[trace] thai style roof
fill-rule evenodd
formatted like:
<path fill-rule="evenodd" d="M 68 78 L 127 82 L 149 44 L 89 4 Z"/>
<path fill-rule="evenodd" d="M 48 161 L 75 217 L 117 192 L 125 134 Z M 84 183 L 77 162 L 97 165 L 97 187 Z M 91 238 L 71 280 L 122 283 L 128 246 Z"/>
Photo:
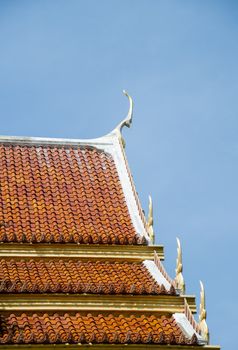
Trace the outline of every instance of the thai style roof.
<path fill-rule="evenodd" d="M 5 242 L 65 243 L 118 244 L 145 244 L 146 240 L 143 234 L 143 226 L 137 228 L 133 223 L 126 200 L 126 194 L 123 190 L 115 160 L 111 154 L 93 146 L 70 141 L 62 143 L 52 141 L 47 144 L 38 140 L 31 143 L 27 140 L 16 139 L 10 142 L 0 138 L 0 165 L 1 169 L 0 176 L 1 186 L 0 203 L 1 207 L 0 216 L 0 241 Z M 133 199 L 132 195 L 128 200 Z"/>
<path fill-rule="evenodd" d="M 178 239 L 178 254 L 175 279 L 169 276 L 161 261 L 164 257 L 162 246 L 154 245 L 153 214 L 151 197 L 147 221 L 139 200 L 124 151 L 125 144 L 121 133 L 122 127 L 131 125 L 133 104 L 130 96 L 125 93 L 129 99 L 130 105 L 127 117 L 108 135 L 92 140 L 16 137 L 0 136 L 0 343 L 3 349 L 11 349 L 16 347 L 33 349 L 66 346 L 73 349 L 75 345 L 109 348 L 125 345 L 146 348 L 155 346 L 159 349 L 220 349 L 208 345 L 208 331 L 206 321 L 205 296 L 203 285 L 201 292 L 200 319 L 196 322 L 193 315 L 196 311 L 195 296 L 185 295 L 181 245 Z"/>

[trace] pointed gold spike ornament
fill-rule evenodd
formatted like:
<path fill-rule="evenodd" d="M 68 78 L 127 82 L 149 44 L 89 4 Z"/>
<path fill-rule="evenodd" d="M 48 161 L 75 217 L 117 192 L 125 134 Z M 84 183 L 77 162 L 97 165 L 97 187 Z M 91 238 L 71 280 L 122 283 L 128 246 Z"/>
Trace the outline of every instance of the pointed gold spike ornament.
<path fill-rule="evenodd" d="M 200 300 L 199 319 L 199 328 L 201 332 L 202 337 L 209 343 L 209 332 L 208 327 L 206 321 L 207 312 L 206 314 L 205 296 L 205 292 L 203 283 L 200 280 L 200 289 L 201 287 L 200 296 Z"/>
<path fill-rule="evenodd" d="M 180 240 L 177 238 L 176 237 L 177 243 L 177 255 L 176 268 L 175 272 L 176 272 L 175 282 L 176 288 L 180 290 L 183 295 L 185 292 L 185 284 L 184 279 L 182 273 L 183 269 L 182 258 L 182 252 Z"/>
<path fill-rule="evenodd" d="M 125 149 L 125 142 L 122 136 L 122 130 L 124 126 L 130 128 L 131 124 L 132 124 L 133 108 L 133 101 L 130 95 L 124 90 L 123 91 L 124 95 L 128 98 L 129 102 L 129 110 L 127 115 L 125 119 L 121 121 L 115 129 L 122 144 Z"/>
<path fill-rule="evenodd" d="M 151 196 L 149 194 L 149 207 L 147 223 L 147 229 L 149 236 L 150 239 L 152 244 L 154 244 L 155 240 L 155 237 L 153 227 L 153 204 Z"/>

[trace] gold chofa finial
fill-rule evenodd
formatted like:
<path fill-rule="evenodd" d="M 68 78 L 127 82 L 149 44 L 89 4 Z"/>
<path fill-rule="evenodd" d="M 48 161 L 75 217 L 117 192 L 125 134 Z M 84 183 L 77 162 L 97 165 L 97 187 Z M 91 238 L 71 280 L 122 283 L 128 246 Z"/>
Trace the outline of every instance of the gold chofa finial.
<path fill-rule="evenodd" d="M 122 143 L 122 144 L 125 149 L 125 142 L 122 136 L 122 129 L 125 125 L 126 126 L 129 128 L 131 126 L 133 113 L 133 101 L 130 95 L 124 90 L 123 91 L 124 95 L 128 98 L 129 102 L 129 110 L 127 115 L 125 119 L 121 121 L 115 129 L 115 130 L 117 133 L 119 138 Z"/>
<path fill-rule="evenodd" d="M 200 301 L 199 320 L 199 326 L 201 333 L 202 337 L 209 343 L 209 332 L 208 327 L 206 321 L 207 312 L 206 314 L 205 296 L 205 292 L 203 283 L 200 280 L 200 289 L 201 287 L 200 296 Z"/>
<path fill-rule="evenodd" d="M 181 293 L 184 294 L 185 292 L 185 284 L 184 279 L 182 273 L 183 269 L 182 258 L 182 252 L 180 240 L 177 238 L 176 237 L 177 243 L 177 255 L 176 268 L 175 272 L 176 272 L 175 282 L 177 290 L 178 289 L 180 289 Z"/>
<path fill-rule="evenodd" d="M 153 243 L 154 245 L 155 237 L 153 227 L 153 205 L 151 196 L 149 194 L 149 207 L 147 223 L 147 228 L 152 245 Z"/>

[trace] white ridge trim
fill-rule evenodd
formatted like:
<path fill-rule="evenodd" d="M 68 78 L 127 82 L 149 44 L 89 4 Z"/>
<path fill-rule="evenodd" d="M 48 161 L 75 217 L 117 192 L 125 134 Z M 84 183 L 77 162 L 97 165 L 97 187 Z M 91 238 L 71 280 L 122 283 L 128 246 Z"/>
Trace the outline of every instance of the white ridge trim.
<path fill-rule="evenodd" d="M 149 238 L 143 223 L 138 209 L 131 182 L 127 169 L 125 161 L 119 140 L 116 134 L 112 133 L 106 136 L 112 139 L 113 146 L 110 151 L 108 150 L 112 155 L 115 163 L 123 190 L 127 205 L 132 222 L 138 235 L 143 236 L 149 241 Z"/>
<path fill-rule="evenodd" d="M 107 136 L 93 139 L 79 139 L 57 138 L 49 138 L 39 137 L 17 136 L 4 136 L 0 135 L 0 143 L 7 144 L 12 144 L 31 145 L 38 146 L 36 145 L 62 146 L 81 146 L 79 145 L 85 146 L 83 145 L 88 146 L 97 147 L 101 149 L 109 145 L 112 145 L 111 141 Z"/>
<path fill-rule="evenodd" d="M 165 278 L 156 265 L 154 261 L 148 260 L 144 260 L 146 261 L 143 261 L 144 266 L 145 266 L 151 275 L 156 281 L 159 285 L 161 285 L 163 284 L 167 291 L 169 291 L 171 287 L 171 285 L 167 279 Z"/>
<path fill-rule="evenodd" d="M 198 342 L 200 345 L 204 345 L 208 343 L 203 339 L 201 335 L 196 332 L 187 318 L 185 314 L 181 313 L 174 313 L 173 316 L 176 322 L 179 326 L 186 336 L 187 338 L 191 339 L 194 334 L 196 334 L 198 341 Z"/>

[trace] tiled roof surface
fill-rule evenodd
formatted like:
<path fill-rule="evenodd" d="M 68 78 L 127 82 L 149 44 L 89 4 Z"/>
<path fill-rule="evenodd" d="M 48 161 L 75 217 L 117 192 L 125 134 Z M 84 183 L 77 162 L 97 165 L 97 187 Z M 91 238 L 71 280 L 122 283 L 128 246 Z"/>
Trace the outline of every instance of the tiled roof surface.
<path fill-rule="evenodd" d="M 173 317 L 137 316 L 131 315 L 130 317 L 109 315 L 80 315 L 79 313 L 65 314 L 53 313 L 55 314 L 28 314 L 24 313 L 19 315 L 15 314 L 2 315 L 1 319 L 0 334 L 0 343 L 11 343 L 15 344 L 26 343 L 129 343 L 180 344 L 197 344 L 197 339 L 195 334 L 191 340 L 186 339 Z"/>
<path fill-rule="evenodd" d="M 0 292 L 3 293 L 54 293 L 58 292 L 69 293 L 89 293 L 112 294 L 175 294 L 175 290 L 173 287 L 168 293 L 163 286 L 159 286 L 142 263 L 127 263 L 91 262 L 87 262 L 64 260 L 53 260 L 49 261 L 41 260 L 9 260 L 2 259 L 0 262 Z"/>
<path fill-rule="evenodd" d="M 25 145 L 14 143 L 0 145 L 0 242 L 17 242 L 21 246 L 28 242 L 33 248 L 36 243 L 53 243 L 48 245 L 54 250 L 54 243 L 81 243 L 85 249 L 90 244 L 147 244 L 146 239 L 138 235 L 133 225 L 117 170 L 112 155 L 89 146 L 57 145 Z M 72 313 L 14 312 L 2 311 L 0 318 L 0 344 L 45 344 L 49 343 L 68 344 L 116 343 L 121 344 L 152 344 L 199 345 L 196 335 L 188 339 L 172 316 L 141 315 L 135 311 L 125 315 L 109 315 L 106 310 L 101 314 Z M 172 283 L 169 291 L 157 283 L 143 263 L 95 261 L 78 261 L 65 258 L 61 260 L 56 258 L 41 259 L 39 255 L 37 259 L 0 259 L 0 293 L 65 293 L 64 298 L 70 293 L 119 294 L 157 294 L 177 294 Z M 160 273 L 168 277 L 159 265 Z"/>
<path fill-rule="evenodd" d="M 34 145 L 0 144 L 0 242 L 41 242 L 122 244 L 146 244 L 145 240 L 137 235 L 131 220 L 115 164 L 111 155 L 97 149 L 86 147 L 54 146 Z"/>

